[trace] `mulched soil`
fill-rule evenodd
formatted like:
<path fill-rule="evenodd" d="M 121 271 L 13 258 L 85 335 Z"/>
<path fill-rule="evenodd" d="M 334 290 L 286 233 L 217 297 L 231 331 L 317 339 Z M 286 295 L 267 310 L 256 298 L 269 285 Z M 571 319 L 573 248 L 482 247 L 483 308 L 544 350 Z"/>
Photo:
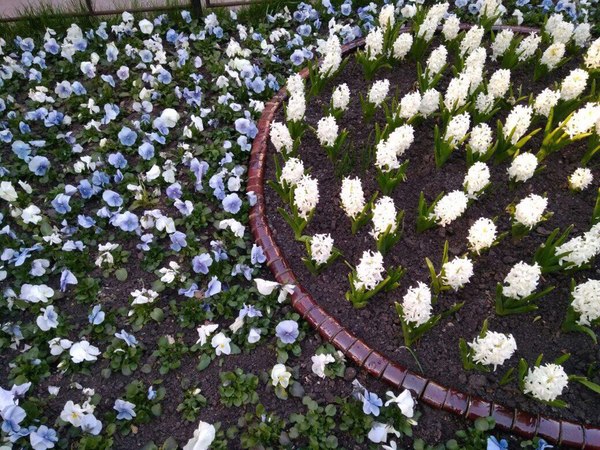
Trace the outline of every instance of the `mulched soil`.
<path fill-rule="evenodd" d="M 416 357 L 426 376 L 438 382 L 507 406 L 561 418 L 600 425 L 600 396 L 572 382 L 562 397 L 571 406 L 563 409 L 551 408 L 524 396 L 514 382 L 502 387 L 498 383 L 507 369 L 523 358 L 532 363 L 541 352 L 549 362 L 567 351 L 573 355 L 565 365 L 567 373 L 585 375 L 590 367 L 596 375 L 591 379 L 600 382 L 596 369 L 600 351 L 587 336 L 574 333 L 567 334 L 560 331 L 569 300 L 570 276 L 548 275 L 540 286 L 557 285 L 556 289 L 541 300 L 539 310 L 529 314 L 497 317 L 494 310 L 495 289 L 515 263 L 522 260 L 530 263 L 536 250 L 554 228 L 575 225 L 572 236 L 588 231 L 598 183 L 583 193 L 571 194 L 567 187 L 567 176 L 578 167 L 586 145 L 571 146 L 545 160 L 545 169 L 525 184 L 509 190 L 506 170 L 509 164 L 491 165 L 492 186 L 479 200 L 470 205 L 464 215 L 446 228 L 437 227 L 418 235 L 415 228 L 419 195 L 422 190 L 430 203 L 440 192 L 461 189 L 466 169 L 464 150 L 457 150 L 442 169 L 437 169 L 434 162 L 433 118 L 415 126 L 415 141 L 404 156 L 410 160 L 407 182 L 400 184 L 392 194 L 396 207 L 405 211 L 404 236 L 385 258 L 385 267 L 401 265 L 408 270 L 398 290 L 376 296 L 366 308 L 357 310 L 343 297 L 348 288 L 348 268 L 341 257 L 317 278 L 307 270 L 300 259 L 306 255 L 304 244 L 295 241 L 291 229 L 276 211 L 283 203 L 272 189 L 266 188 L 267 215 L 276 240 L 299 280 L 323 307 L 359 337 L 390 358 L 419 373 L 419 364 L 403 346 L 400 323 L 393 302 L 400 301 L 409 286 L 429 279 L 424 257 L 429 257 L 438 268 L 445 240 L 449 240 L 450 256 L 465 254 L 467 229 L 480 217 L 497 218 L 499 232 L 510 230 L 509 216 L 505 211 L 506 206 L 523 198 L 530 193 L 547 194 L 553 217 L 517 243 L 508 238 L 499 245 L 475 260 L 475 274 L 470 283 L 457 293 L 448 292 L 441 295 L 435 311 L 445 310 L 454 303 L 464 301 L 465 305 L 455 316 L 444 319 L 414 346 Z M 313 219 L 304 234 L 330 233 L 349 264 L 357 265 L 364 250 L 377 248 L 370 234 L 370 223 L 352 236 L 350 223 L 339 204 L 341 181 L 313 132 L 307 131 L 303 137 L 299 152 L 301 159 L 319 181 L 320 199 Z M 331 93 L 337 84 L 347 83 L 351 93 L 350 107 L 339 124 L 349 132 L 347 149 L 358 159 L 374 142 L 374 123 L 385 124 L 384 112 L 380 109 L 371 123 L 363 123 L 359 93 L 366 94 L 371 84 L 365 81 L 360 67 L 352 56 L 345 69 L 319 96 L 308 101 L 306 116 L 308 124 L 315 127 L 331 97 Z M 494 373 L 465 372 L 462 367 L 458 349 L 459 337 L 471 340 L 478 334 L 486 317 L 491 330 L 514 334 L 518 347 L 516 354 Z M 572 61 L 536 83 L 532 79 L 532 66 L 513 70 L 513 86 L 523 85 L 523 94 L 536 93 L 561 80 L 579 62 Z M 375 79 L 390 79 L 391 93 L 397 93 L 398 98 L 415 89 L 416 65 L 406 61 L 392 69 L 379 71 Z M 356 165 L 349 175 L 361 177 L 366 199 L 378 190 L 374 167 L 364 172 Z M 266 179 L 274 179 L 273 148 L 269 142 Z M 575 281 L 598 277 L 599 270 L 596 264 L 593 269 L 576 273 Z M 523 150 L 538 151 L 541 139 L 538 134 Z M 451 75 L 447 72 L 437 89 L 444 92 Z M 495 120 L 507 116 L 504 110 L 490 124 L 495 131 Z M 274 120 L 284 121 L 283 111 L 279 111 Z M 487 69 L 488 77 L 496 69 L 491 64 Z M 600 176 L 597 166 L 592 168 L 596 179 Z"/>

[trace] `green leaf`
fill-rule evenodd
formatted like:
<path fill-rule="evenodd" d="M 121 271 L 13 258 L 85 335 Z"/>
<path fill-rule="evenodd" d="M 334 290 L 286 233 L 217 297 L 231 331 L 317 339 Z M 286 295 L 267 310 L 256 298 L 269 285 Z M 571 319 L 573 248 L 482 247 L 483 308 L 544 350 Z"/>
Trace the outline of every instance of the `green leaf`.
<path fill-rule="evenodd" d="M 211 357 L 207 354 L 203 353 L 199 359 L 199 364 L 198 362 L 197 369 L 198 371 L 202 371 L 206 369 L 210 364 L 212 361 Z"/>
<path fill-rule="evenodd" d="M 162 309 L 158 307 L 157 307 L 153 309 L 154 310 L 150 313 L 150 317 L 157 322 L 162 322 L 164 319 L 164 313 Z"/>
<path fill-rule="evenodd" d="M 581 376 L 570 376 L 569 379 L 577 382 L 581 384 L 596 393 L 600 394 L 600 385 L 597 384 L 589 380 L 585 377 Z"/>
<path fill-rule="evenodd" d="M 115 276 L 117 279 L 117 280 L 122 282 L 128 279 L 128 273 L 126 269 L 124 268 L 120 268 L 115 271 Z"/>

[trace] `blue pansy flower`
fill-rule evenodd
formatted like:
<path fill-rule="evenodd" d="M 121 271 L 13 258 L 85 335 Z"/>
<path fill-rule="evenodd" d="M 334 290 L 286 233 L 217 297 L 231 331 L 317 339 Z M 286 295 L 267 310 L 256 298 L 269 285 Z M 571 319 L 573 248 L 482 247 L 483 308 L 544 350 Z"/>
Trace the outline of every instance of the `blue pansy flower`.
<path fill-rule="evenodd" d="M 228 195 L 223 199 L 222 204 L 224 210 L 229 213 L 236 214 L 238 213 L 242 205 L 242 201 L 236 193 L 233 193 Z"/>
<path fill-rule="evenodd" d="M 45 425 L 41 425 L 40 427 L 35 430 L 31 431 L 29 436 L 31 445 L 34 450 L 44 450 L 48 449 L 53 448 L 58 441 L 58 436 L 55 430 L 51 428 L 49 428 Z"/>
<path fill-rule="evenodd" d="M 380 412 L 380 408 L 383 404 L 382 400 L 378 397 L 376 393 L 372 393 L 366 390 L 362 396 L 363 406 L 363 410 L 364 414 L 372 414 L 375 416 L 379 416 Z"/>
<path fill-rule="evenodd" d="M 118 207 L 122 205 L 123 201 L 122 197 L 118 193 L 111 190 L 105 190 L 102 195 L 103 200 L 107 203 L 108 206 L 114 207 Z"/>
<path fill-rule="evenodd" d="M 145 160 L 149 160 L 154 157 L 154 147 L 151 143 L 147 142 L 143 142 L 138 149 L 138 154 Z"/>
<path fill-rule="evenodd" d="M 186 235 L 180 231 L 176 231 L 170 235 L 171 244 L 170 248 L 178 253 L 182 248 L 187 247 Z"/>
<path fill-rule="evenodd" d="M 125 168 L 128 164 L 126 159 L 121 152 L 116 152 L 118 153 L 113 153 L 108 156 L 108 162 L 114 167 L 120 169 Z"/>
<path fill-rule="evenodd" d="M 38 176 L 44 176 L 47 172 L 50 166 L 50 161 L 45 156 L 35 155 L 29 162 L 28 167 L 31 172 Z"/>
<path fill-rule="evenodd" d="M 205 298 L 211 297 L 211 296 L 219 294 L 222 290 L 222 285 L 221 283 L 216 276 L 213 276 L 209 282 L 205 293 Z"/>
<path fill-rule="evenodd" d="M 196 283 L 192 283 L 192 285 L 187 288 L 181 288 L 178 290 L 178 294 L 190 298 L 194 297 L 195 294 L 198 290 L 198 286 Z"/>
<path fill-rule="evenodd" d="M 124 330 L 120 330 L 122 331 L 119 333 L 115 333 L 115 337 L 119 339 L 124 341 L 127 345 L 129 347 L 135 347 L 138 343 L 138 342 L 134 335 L 128 333 Z"/>
<path fill-rule="evenodd" d="M 276 327 L 276 336 L 285 344 L 291 344 L 295 342 L 299 335 L 299 330 L 297 322 L 292 320 L 284 320 L 279 323 Z"/>
<path fill-rule="evenodd" d="M 265 262 L 266 261 L 266 257 L 264 254 L 262 247 L 255 244 L 254 243 L 251 252 L 251 263 L 255 265 L 256 264 L 261 264 Z"/>
<path fill-rule="evenodd" d="M 126 401 L 122 399 L 116 399 L 113 409 L 117 411 L 116 420 L 132 420 L 136 415 L 135 410 L 135 406 L 133 403 Z"/>
<path fill-rule="evenodd" d="M 12 142 L 12 151 L 16 154 L 18 158 L 24 160 L 28 160 L 31 150 L 31 146 L 27 143 L 24 142 L 20 140 L 19 140 Z"/>
<path fill-rule="evenodd" d="M 151 386 L 148 388 L 147 395 L 147 399 L 150 400 L 150 401 L 155 399 L 157 394 L 155 388 L 154 390 L 153 386 Z"/>
<path fill-rule="evenodd" d="M 492 436 L 490 436 L 487 441 L 487 445 L 486 449 L 489 450 L 507 450 L 508 448 L 508 442 L 504 439 L 498 441 L 496 437 Z"/>
<path fill-rule="evenodd" d="M 4 408 L 2 411 L 2 415 L 3 421 L 1 426 L 1 430 L 6 433 L 10 434 L 19 432 L 21 428 L 20 424 L 26 417 L 26 413 L 24 409 L 17 405 L 13 404 Z"/>
<path fill-rule="evenodd" d="M 69 203 L 71 197 L 67 195 L 63 194 L 59 194 L 52 200 L 51 204 L 58 214 L 65 214 L 71 211 L 71 207 Z"/>
<path fill-rule="evenodd" d="M 181 187 L 181 183 L 176 182 L 167 187 L 166 192 L 168 198 L 173 199 L 179 199 L 183 194 Z"/>
<path fill-rule="evenodd" d="M 192 259 L 192 268 L 194 272 L 204 274 L 208 274 L 210 265 L 212 265 L 213 261 L 209 253 L 203 253 L 196 256 Z"/>
<path fill-rule="evenodd" d="M 126 126 L 122 128 L 118 134 L 118 138 L 121 144 L 125 146 L 130 147 L 136 142 L 137 138 L 137 133 Z"/>
<path fill-rule="evenodd" d="M 74 274 L 69 270 L 68 269 L 64 269 L 61 274 L 60 281 L 60 288 L 61 292 L 65 292 L 67 288 L 68 285 L 77 285 L 78 281 Z"/>
<path fill-rule="evenodd" d="M 120 214 L 116 214 L 113 219 L 112 224 L 117 227 L 124 231 L 130 232 L 134 231 L 138 228 L 139 224 L 139 220 L 137 216 L 129 211 L 124 212 L 126 213 Z"/>
<path fill-rule="evenodd" d="M 105 314 L 102 310 L 100 305 L 95 305 L 92 310 L 92 311 L 88 316 L 88 320 L 90 324 L 95 325 L 99 325 L 103 322 L 105 318 Z"/>
<path fill-rule="evenodd" d="M 235 122 L 235 127 L 236 131 L 247 136 L 251 138 L 255 138 L 258 131 L 257 127 L 253 121 L 246 118 L 238 118 Z"/>
<path fill-rule="evenodd" d="M 97 435 L 101 432 L 102 428 L 102 423 L 96 418 L 94 414 L 88 413 L 83 416 L 81 422 L 80 427 L 82 432 L 93 435 Z"/>

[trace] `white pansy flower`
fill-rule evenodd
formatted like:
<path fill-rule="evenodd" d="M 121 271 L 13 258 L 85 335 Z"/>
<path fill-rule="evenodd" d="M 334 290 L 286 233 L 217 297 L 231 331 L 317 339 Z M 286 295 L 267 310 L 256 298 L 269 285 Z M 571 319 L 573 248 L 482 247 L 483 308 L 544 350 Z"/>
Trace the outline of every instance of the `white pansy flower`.
<path fill-rule="evenodd" d="M 287 388 L 291 377 L 291 373 L 287 371 L 287 370 L 284 364 L 277 364 L 272 367 L 271 373 L 271 377 L 272 385 L 276 387 L 280 386 L 283 388 Z"/>
<path fill-rule="evenodd" d="M 330 354 L 326 353 L 324 354 L 318 354 L 311 357 L 312 364 L 311 369 L 314 374 L 321 378 L 325 378 L 325 367 L 329 364 L 335 362 L 335 358 Z"/>

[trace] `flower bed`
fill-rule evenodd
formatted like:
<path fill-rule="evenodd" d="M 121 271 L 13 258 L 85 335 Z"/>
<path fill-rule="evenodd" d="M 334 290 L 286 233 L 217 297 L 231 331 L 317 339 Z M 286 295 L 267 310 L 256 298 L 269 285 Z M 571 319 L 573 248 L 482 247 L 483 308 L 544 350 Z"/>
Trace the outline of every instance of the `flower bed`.
<path fill-rule="evenodd" d="M 386 107 L 370 111 L 366 104 L 372 81 L 364 81 L 370 71 L 361 55 L 347 65 L 320 94 L 306 100 L 305 122 L 311 127 L 296 141 L 300 121 L 290 120 L 297 106 L 298 82 L 287 83 L 293 97 L 273 119 L 288 125 L 289 139 L 281 126 L 271 127 L 270 155 L 266 156 L 266 178 L 272 180 L 283 177 L 294 183 L 300 170 L 292 157 L 299 157 L 310 176 L 299 183 L 300 200 L 289 195 L 291 185 L 278 182 L 265 189 L 266 212 L 276 240 L 298 280 L 318 302 L 355 335 L 390 358 L 417 371 L 421 366 L 428 377 L 494 401 L 523 409 L 595 424 L 594 405 L 598 395 L 581 385 L 579 376 L 596 374 L 587 370 L 598 358 L 589 330 L 582 334 L 567 332 L 587 323 L 570 309 L 570 275 L 576 279 L 575 303 L 585 298 L 576 292 L 586 290 L 588 304 L 597 302 L 592 283 L 583 284 L 595 275 L 595 270 L 568 271 L 554 266 L 550 253 L 538 252 L 537 260 L 544 270 L 539 290 L 534 255 L 552 234 L 552 229 L 574 226 L 570 238 L 589 232 L 596 199 L 595 189 L 569 192 L 588 171 L 577 171 L 588 148 L 584 140 L 573 143 L 556 153 L 561 120 L 566 120 L 568 113 L 557 111 L 564 116 L 544 131 L 545 117 L 537 117 L 535 126 L 524 126 L 520 137 L 511 143 L 511 131 L 527 121 L 526 98 L 511 116 L 512 105 L 504 101 L 488 121 L 503 126 L 494 137 L 499 165 L 489 163 L 491 190 L 478 193 L 488 182 L 481 176 L 484 166 L 470 162 L 480 173 L 471 172 L 470 185 L 482 184 L 468 194 L 478 199 L 466 199 L 462 194 L 466 157 L 472 156 L 476 141 L 469 141 L 471 152 L 453 149 L 446 125 L 469 110 L 453 111 L 435 119 L 415 120 L 411 113 L 395 123 L 389 116 L 395 105 L 388 97 Z M 398 211 L 383 214 L 353 234 L 350 220 L 339 202 L 349 211 L 352 207 L 341 179 L 346 176 L 360 176 L 367 203 L 374 191 L 387 192 Z M 388 250 L 382 266 L 408 268 L 399 288 L 367 299 L 354 282 L 358 277 L 371 292 L 381 280 L 376 272 L 370 287 L 358 264 L 365 249 L 375 250 Z M 371 125 L 371 115 L 382 131 L 387 120 L 392 130 L 413 125 L 414 142 L 395 144 L 407 148 L 399 161 L 392 157 L 393 170 L 375 170 L 374 162 L 385 158 L 385 145 L 375 146 L 377 129 Z M 539 374 L 533 367 L 540 352 L 548 362 L 570 351 L 574 357 L 561 362 L 571 377 L 567 392 L 558 384 L 546 398 L 530 384 Z M 536 73 L 534 83 L 528 65 L 513 70 L 512 85 L 524 85 L 523 95 L 534 94 L 569 75 L 582 61 L 575 59 L 547 74 Z M 389 80 L 402 112 L 411 108 L 410 96 L 400 99 L 414 88 L 416 66 L 409 59 L 390 70 L 379 68 L 374 79 Z M 336 248 L 356 271 L 348 284 L 348 268 L 339 257 L 317 275 L 312 274 L 330 255 L 323 247 L 326 238 L 319 238 L 320 248 L 313 252 L 312 264 L 301 263 L 311 257 L 305 236 L 330 233 Z M 499 338 L 504 352 L 482 352 L 486 339 L 464 346 L 465 360 L 462 364 L 459 338 L 474 341 L 488 317 L 490 330 L 512 334 L 506 338 L 487 332 L 487 339 Z M 338 117 L 336 131 L 330 119 L 320 121 L 330 104 L 335 86 L 346 82 L 352 95 L 347 111 L 328 110 Z M 509 366 L 516 366 L 520 357 L 531 366 L 531 374 L 522 384 L 529 397 L 519 393 L 517 381 L 498 387 Z M 481 230 L 491 225 L 476 219 L 496 217 L 497 236 L 505 232 L 511 235 L 485 253 L 481 247 L 492 242 Z M 422 298 L 429 298 L 428 280 L 432 291 L 441 290 L 435 314 L 451 310 L 452 316 L 437 319 L 422 305 Z M 400 211 L 404 210 L 404 231 L 397 244 L 392 233 L 382 233 Z M 537 154 L 545 168 L 531 178 L 527 153 L 542 148 L 551 155 Z M 553 214 L 541 227 L 533 211 L 538 206 L 545 212 L 546 199 L 532 194 L 545 194 Z M 459 190 L 445 208 L 443 198 L 435 209 L 431 203 L 442 191 Z M 560 392 L 571 407 L 558 409 L 531 399 L 554 401 Z M 449 241 L 450 263 L 440 275 L 444 242 Z M 276 258 L 271 267 L 286 279 L 285 266 L 276 261 L 277 253 L 266 254 Z M 456 122 L 457 147 L 462 146 L 467 132 Z M 472 225 L 469 260 L 452 258 L 467 252 L 467 235 Z M 439 90 L 445 92 L 451 76 L 447 70 L 439 81 Z M 387 199 L 371 208 L 376 214 L 390 207 Z M 516 143 L 539 126 L 543 130 L 526 142 Z M 557 288 L 545 296 L 529 297 L 555 284 Z M 403 161 L 408 160 L 407 182 L 402 181 Z M 591 99 L 581 99 L 571 105 L 573 111 Z M 488 77 L 501 63 L 487 64 Z M 258 218 L 253 229 L 260 234 L 264 227 Z M 376 48 L 377 37 L 372 36 L 366 47 Z M 354 212 L 358 218 L 364 206 L 359 201 Z M 432 329 L 421 336 L 423 324 L 432 324 Z M 441 130 L 437 139 L 432 126 L 437 122 Z M 433 262 L 433 275 L 425 262 L 426 256 Z M 487 369 L 493 369 L 484 374 L 463 369 Z M 510 215 L 504 210 L 512 202 L 516 206 Z M 344 161 L 345 154 L 353 155 L 353 165 Z M 568 97 L 567 88 L 569 80 L 563 83 L 563 97 Z M 475 276 L 470 275 L 471 260 L 475 261 Z M 383 46 L 396 41 L 385 36 Z M 351 143 L 351 150 L 343 149 L 343 141 Z M 450 309 L 464 301 L 458 312 Z M 277 152 L 278 165 L 270 163 Z M 411 345 L 416 355 L 408 351 L 404 345 Z M 462 200 L 468 207 L 455 208 Z M 418 209 L 426 211 L 418 221 Z M 427 204 L 420 203 L 421 191 Z M 523 260 L 532 267 L 516 264 Z M 502 63 L 511 66 L 509 56 Z M 439 214 L 431 221 L 430 213 Z"/>

